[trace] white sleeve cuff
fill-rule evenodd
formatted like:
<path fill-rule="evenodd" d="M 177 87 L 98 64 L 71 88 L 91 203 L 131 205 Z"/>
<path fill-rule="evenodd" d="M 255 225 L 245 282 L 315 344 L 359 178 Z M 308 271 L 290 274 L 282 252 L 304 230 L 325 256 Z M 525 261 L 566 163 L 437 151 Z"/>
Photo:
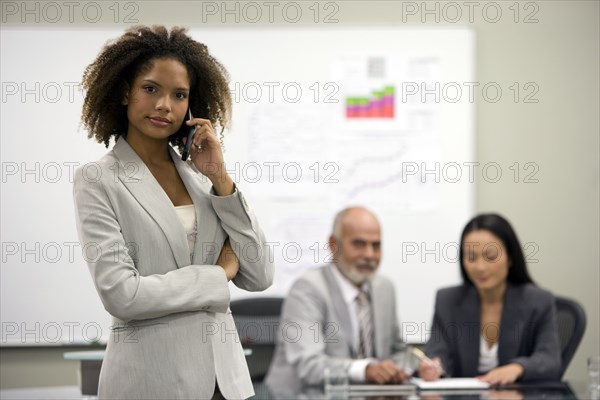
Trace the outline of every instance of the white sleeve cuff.
<path fill-rule="evenodd" d="M 363 359 L 353 360 L 350 365 L 348 373 L 349 374 L 349 378 L 351 382 L 360 383 L 364 383 L 366 380 L 366 369 L 368 365 L 376 360 L 372 358 Z"/>

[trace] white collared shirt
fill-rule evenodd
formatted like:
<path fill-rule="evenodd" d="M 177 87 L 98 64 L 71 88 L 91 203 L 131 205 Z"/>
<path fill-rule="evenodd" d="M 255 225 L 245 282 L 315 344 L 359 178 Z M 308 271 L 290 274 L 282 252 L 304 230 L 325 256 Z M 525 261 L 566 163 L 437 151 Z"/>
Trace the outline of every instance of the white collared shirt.
<path fill-rule="evenodd" d="M 349 312 L 350 319 L 352 330 L 352 347 L 355 353 L 358 353 L 359 339 L 358 306 L 356 299 L 359 293 L 359 289 L 342 274 L 334 264 L 331 265 L 334 276 L 342 294 L 343 299 Z M 366 359 L 361 359 L 353 360 L 349 368 L 349 376 L 350 380 L 361 383 L 366 381 L 365 373 L 367 365 L 377 360 L 371 357 Z M 369 292 L 369 285 L 366 281 L 362 286 L 362 290 Z"/>

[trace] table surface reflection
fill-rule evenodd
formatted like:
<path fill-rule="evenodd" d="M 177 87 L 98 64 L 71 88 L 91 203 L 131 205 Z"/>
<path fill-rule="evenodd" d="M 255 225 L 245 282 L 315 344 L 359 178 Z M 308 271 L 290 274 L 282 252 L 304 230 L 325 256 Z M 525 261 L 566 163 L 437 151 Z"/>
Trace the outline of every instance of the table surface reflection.
<path fill-rule="evenodd" d="M 385 395 L 379 394 L 369 395 L 350 393 L 350 397 L 344 397 L 349 400 L 368 399 L 374 400 L 378 399 L 385 400 L 395 399 L 412 400 L 426 399 L 430 400 L 447 399 L 482 399 L 486 400 L 499 399 L 505 400 L 528 399 L 591 399 L 600 400 L 598 394 L 591 395 L 586 392 L 577 392 L 582 394 L 576 396 L 569 383 L 550 383 L 552 384 L 518 386 L 501 390 L 469 391 L 460 391 L 456 390 L 442 392 L 424 391 L 401 395 L 397 394 L 389 394 Z M 0 389 L 0 399 L 14 400 L 21 399 L 59 399 L 88 400 L 97 398 L 93 396 L 83 396 L 78 388 L 74 386 L 67 387 L 53 387 L 18 389 Z M 307 388 L 293 397 L 289 396 L 275 397 L 263 383 L 255 383 L 256 394 L 252 399 L 256 400 L 263 399 L 267 400 L 276 399 L 326 399 L 322 388 Z"/>
<path fill-rule="evenodd" d="M 539 382 L 534 384 L 516 385 L 490 390 L 415 390 L 411 393 L 393 393 L 392 391 L 378 392 L 351 391 L 348 395 L 341 395 L 333 397 L 326 397 L 322 387 L 306 387 L 299 393 L 272 393 L 264 383 L 255 383 L 255 390 L 256 394 L 252 399 L 280 400 L 321 399 L 366 399 L 375 400 L 379 399 L 416 400 L 420 399 L 427 400 L 459 399 L 480 400 L 496 400 L 555 399 L 582 399 L 590 397 L 578 397 L 567 382 Z"/>

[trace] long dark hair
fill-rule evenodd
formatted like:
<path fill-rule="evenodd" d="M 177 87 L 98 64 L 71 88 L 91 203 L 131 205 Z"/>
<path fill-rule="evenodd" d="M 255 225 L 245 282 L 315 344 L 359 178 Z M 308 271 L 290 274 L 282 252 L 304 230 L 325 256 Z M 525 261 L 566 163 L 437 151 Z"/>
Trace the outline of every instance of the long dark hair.
<path fill-rule="evenodd" d="M 459 249 L 461 273 L 464 283 L 472 285 L 473 284 L 467 275 L 463 261 L 464 253 L 463 245 L 465 236 L 473 231 L 480 230 L 487 230 L 499 238 L 506 249 L 508 258 L 511 263 L 508 272 L 507 281 L 514 284 L 534 283 L 527 270 L 525 259 L 520 243 L 516 234 L 509 222 L 501 216 L 496 214 L 480 214 L 469 221 L 463 230 L 461 237 L 460 249 Z"/>

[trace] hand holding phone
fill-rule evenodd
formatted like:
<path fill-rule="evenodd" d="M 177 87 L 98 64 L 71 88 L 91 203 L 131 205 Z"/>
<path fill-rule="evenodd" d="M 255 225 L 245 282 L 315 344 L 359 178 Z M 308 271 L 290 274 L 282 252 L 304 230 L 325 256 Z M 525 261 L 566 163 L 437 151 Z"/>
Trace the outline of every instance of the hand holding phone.
<path fill-rule="evenodd" d="M 195 132 L 197 127 L 196 125 L 189 126 L 185 123 L 192 119 L 191 109 L 189 107 L 188 109 L 186 117 L 180 129 L 180 135 L 186 135 L 187 139 L 182 154 L 182 161 L 186 161 L 189 155 Z"/>

